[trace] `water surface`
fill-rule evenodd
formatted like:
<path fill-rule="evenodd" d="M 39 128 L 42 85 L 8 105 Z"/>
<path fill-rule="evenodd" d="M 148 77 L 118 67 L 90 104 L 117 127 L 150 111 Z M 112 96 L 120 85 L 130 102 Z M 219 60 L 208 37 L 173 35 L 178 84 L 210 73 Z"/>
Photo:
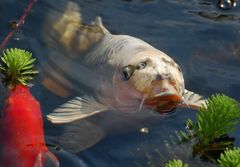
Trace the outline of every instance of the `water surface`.
<path fill-rule="evenodd" d="M 240 17 L 240 6 L 235 7 L 231 10 L 221 10 L 215 6 L 218 1 L 202 0 L 117 0 L 74 0 L 80 7 L 84 19 L 87 24 L 97 16 L 101 16 L 104 24 L 112 33 L 131 35 L 142 39 L 163 51 L 178 61 L 183 70 L 187 88 L 207 97 L 212 94 L 221 92 L 240 101 L 240 27 L 239 23 Z M 197 158 L 191 158 L 191 150 L 189 146 L 180 146 L 176 144 L 170 147 L 166 146 L 166 141 L 171 143 L 171 136 L 175 139 L 175 131 L 184 129 L 186 120 L 190 118 L 195 119 L 196 111 L 188 109 L 178 109 L 173 113 L 167 116 L 161 116 L 151 112 L 147 114 L 125 115 L 114 112 L 103 113 L 87 119 L 70 124 L 54 125 L 48 122 L 45 116 L 60 105 L 75 96 L 84 92 L 73 91 L 70 96 L 63 98 L 52 93 L 41 84 L 40 77 L 34 80 L 34 85 L 31 89 L 36 98 L 40 100 L 44 117 L 46 137 L 48 143 L 62 146 L 62 152 L 55 152 L 59 156 L 63 166 L 69 166 L 69 163 L 75 163 L 76 166 L 103 167 L 109 166 L 114 167 L 150 166 L 148 159 L 161 166 L 170 159 L 179 158 L 196 166 L 207 166 Z M 39 61 L 38 65 L 41 73 L 46 68 L 43 64 L 49 60 L 48 53 L 62 48 L 52 48 L 42 43 L 45 39 L 41 33 L 49 12 L 53 10 L 62 12 L 68 0 L 50 0 L 39 0 L 35 5 L 31 13 L 27 18 L 24 23 L 5 47 L 19 47 L 32 51 Z M 0 0 L 0 40 L 1 42 L 10 30 L 8 25 L 10 21 L 18 19 L 27 5 L 28 0 Z M 239 140 L 240 127 L 231 135 L 239 139 L 235 144 L 240 146 Z M 148 133 L 141 132 L 140 128 L 148 128 Z M 71 81 L 75 88 L 79 87 L 77 82 Z"/>

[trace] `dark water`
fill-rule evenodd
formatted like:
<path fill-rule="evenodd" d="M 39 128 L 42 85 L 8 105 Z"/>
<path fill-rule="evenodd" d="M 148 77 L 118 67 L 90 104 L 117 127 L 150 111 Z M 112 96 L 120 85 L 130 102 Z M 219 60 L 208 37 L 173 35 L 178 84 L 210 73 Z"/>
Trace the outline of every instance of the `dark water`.
<path fill-rule="evenodd" d="M 240 101 L 240 7 L 238 6 L 230 10 L 222 10 L 217 7 L 217 1 L 210 0 L 99 0 L 74 0 L 79 4 L 84 19 L 87 24 L 97 16 L 102 16 L 104 25 L 114 34 L 126 34 L 141 38 L 169 55 L 178 61 L 183 70 L 187 88 L 207 97 L 212 94 L 221 92 Z M 178 158 L 195 166 L 211 166 L 191 157 L 191 149 L 188 145 L 182 146 L 171 143 L 176 138 L 175 131 L 185 129 L 184 123 L 189 118 L 195 119 L 196 112 L 189 109 L 178 109 L 173 113 L 167 116 L 161 116 L 150 112 L 144 115 L 124 115 L 113 112 L 103 113 L 87 119 L 70 124 L 54 125 L 48 122 L 45 116 L 60 105 L 79 93 L 75 92 L 68 97 L 63 98 L 54 94 L 46 89 L 41 83 L 39 76 L 33 83 L 32 92 L 41 104 L 44 117 L 46 138 L 48 143 L 62 146 L 61 151 L 54 151 L 58 156 L 61 162 L 61 166 L 114 167 L 151 166 L 151 162 L 162 167 L 167 160 L 174 158 Z M 54 10 L 61 12 L 68 1 L 46 0 L 39 0 L 35 5 L 31 13 L 26 19 L 24 24 L 14 35 L 4 48 L 17 47 L 32 51 L 39 60 L 39 67 L 41 73 L 45 67 L 40 63 L 48 60 L 46 53 L 51 52 L 51 48 L 43 44 L 44 39 L 41 32 L 49 11 Z M 29 2 L 25 0 L 0 0 L 0 40 L 1 42 L 10 30 L 8 25 L 10 21 L 18 19 Z M 240 127 L 231 135 L 236 138 L 236 145 L 240 146 L 239 139 Z M 141 128 L 149 129 L 147 133 L 141 132 Z"/>

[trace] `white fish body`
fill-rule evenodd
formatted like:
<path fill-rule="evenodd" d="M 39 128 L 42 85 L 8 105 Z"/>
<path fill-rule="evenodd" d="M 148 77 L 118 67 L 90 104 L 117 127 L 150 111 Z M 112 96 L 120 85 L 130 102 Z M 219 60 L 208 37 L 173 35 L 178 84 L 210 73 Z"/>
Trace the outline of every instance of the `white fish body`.
<path fill-rule="evenodd" d="M 47 116 L 50 121 L 54 123 L 65 123 L 88 117 L 98 113 L 112 109 L 123 111 L 137 111 L 143 108 L 151 108 L 161 113 L 168 112 L 178 106 L 183 107 L 187 106 L 196 109 L 206 102 L 201 96 L 185 89 L 183 76 L 180 67 L 171 57 L 140 39 L 126 35 L 112 35 L 103 25 L 100 17 L 96 18 L 95 22 L 88 26 L 82 25 L 81 17 L 78 6 L 70 1 L 64 13 L 61 17 L 55 18 L 54 13 L 50 17 L 44 34 L 49 36 L 62 47 L 75 55 L 81 55 L 71 59 L 80 59 L 82 64 L 88 65 L 90 67 L 97 67 L 97 71 L 95 77 L 100 77 L 104 82 L 94 83 L 98 86 L 97 90 L 96 97 L 77 97 L 64 104 L 58 108 L 52 113 Z M 72 73 L 71 68 L 63 68 L 70 73 Z M 87 71 L 83 76 L 83 80 L 88 77 Z M 85 70 L 78 68 L 79 72 Z M 50 85 L 46 84 L 47 88 Z"/>

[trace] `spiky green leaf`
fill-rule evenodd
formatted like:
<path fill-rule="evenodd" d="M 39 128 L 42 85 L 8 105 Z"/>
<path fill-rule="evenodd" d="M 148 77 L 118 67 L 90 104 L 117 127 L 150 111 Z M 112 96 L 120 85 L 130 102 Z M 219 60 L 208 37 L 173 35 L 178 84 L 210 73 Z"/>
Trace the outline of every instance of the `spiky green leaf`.
<path fill-rule="evenodd" d="M 32 58 L 32 54 L 30 52 L 20 49 L 15 48 L 11 48 L 6 50 L 1 58 L 1 60 L 0 71 L 3 76 L 3 83 L 7 86 L 11 87 L 15 87 L 18 84 L 22 84 L 26 86 L 27 86 L 30 80 L 37 74 L 38 74 L 38 70 L 34 68 L 34 64 L 33 63 L 37 60 L 34 58 Z"/>
<path fill-rule="evenodd" d="M 225 153 L 222 153 L 219 160 L 218 161 L 218 162 L 220 166 L 221 167 L 240 167 L 240 148 L 235 148 L 231 150 L 227 150 L 223 152 Z"/>
<path fill-rule="evenodd" d="M 188 165 L 186 164 L 182 164 L 184 163 L 180 160 L 174 160 L 176 159 L 169 161 L 166 165 L 166 167 L 188 167 Z"/>
<path fill-rule="evenodd" d="M 238 123 L 240 123 L 240 107 L 239 103 L 235 100 L 231 98 L 221 94 L 219 94 L 211 96 L 207 102 L 206 106 L 201 107 L 198 115 L 197 118 L 198 123 L 197 126 L 193 126 L 200 143 L 206 145 L 208 144 L 215 139 L 220 137 L 225 134 L 227 134 L 233 131 Z"/>

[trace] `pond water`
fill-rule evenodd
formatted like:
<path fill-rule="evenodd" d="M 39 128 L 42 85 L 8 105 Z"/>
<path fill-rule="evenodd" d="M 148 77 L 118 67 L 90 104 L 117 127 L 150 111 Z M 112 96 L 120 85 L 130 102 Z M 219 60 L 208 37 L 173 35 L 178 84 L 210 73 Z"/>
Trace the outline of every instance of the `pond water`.
<path fill-rule="evenodd" d="M 40 71 L 40 76 L 34 80 L 31 90 L 35 97 L 40 101 L 43 113 L 45 130 L 47 143 L 61 147 L 60 151 L 54 150 L 60 160 L 61 166 L 112 167 L 153 166 L 163 166 L 166 161 L 174 158 L 178 158 L 195 166 L 212 166 L 196 158 L 191 158 L 191 148 L 187 145 L 181 146 L 175 143 L 176 131 L 185 129 L 185 121 L 189 118 L 195 119 L 196 111 L 189 109 L 178 109 L 167 115 L 160 115 L 153 112 L 130 114 L 123 114 L 112 111 L 96 115 L 86 119 L 67 124 L 52 124 L 46 119 L 46 115 L 59 106 L 73 97 L 84 94 L 79 83 L 82 78 L 77 78 L 77 72 L 71 75 L 62 74 L 70 83 L 68 91 L 61 93 L 69 95 L 64 97 L 53 93 L 42 84 L 42 78 L 47 76 L 50 71 L 57 68 L 53 62 L 60 64 L 64 61 L 61 57 L 67 57 L 58 46 L 47 46 L 45 37 L 42 33 L 47 18 L 52 11 L 62 14 L 68 0 L 39 0 L 34 6 L 32 11 L 20 28 L 4 47 L 17 47 L 32 51 L 34 56 L 38 58 L 38 67 Z M 104 24 L 111 33 L 118 34 L 126 34 L 140 38 L 166 53 L 178 61 L 184 73 L 186 88 L 207 97 L 215 93 L 223 93 L 240 101 L 240 7 L 238 6 L 230 10 L 220 10 L 217 6 L 217 1 L 213 0 L 96 0 L 74 0 L 80 6 L 83 19 L 87 24 L 97 16 L 101 16 Z M 30 1 L 24 0 L 0 0 L 0 41 L 2 41 L 9 32 L 9 22 L 19 18 Z M 231 135 L 236 138 L 235 145 L 240 146 L 239 138 L 240 130 L 239 126 L 236 132 Z M 56 52 L 59 57 L 51 58 L 51 52 Z M 63 80 L 56 80 L 59 86 Z M 72 64 L 74 70 L 79 67 Z M 95 75 L 90 75 L 89 79 Z M 65 69 L 56 69 L 60 71 Z"/>

